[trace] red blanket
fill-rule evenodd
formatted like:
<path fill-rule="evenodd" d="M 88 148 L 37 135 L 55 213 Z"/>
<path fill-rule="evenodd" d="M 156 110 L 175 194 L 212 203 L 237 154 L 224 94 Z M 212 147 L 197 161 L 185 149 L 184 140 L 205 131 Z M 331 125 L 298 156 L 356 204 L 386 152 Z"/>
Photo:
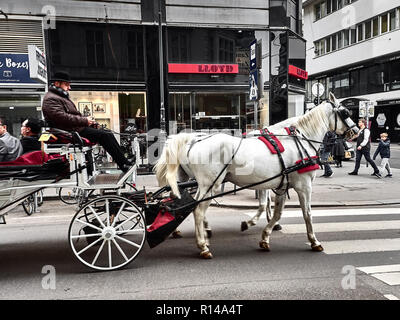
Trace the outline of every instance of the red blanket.
<path fill-rule="evenodd" d="M 45 153 L 42 154 L 42 151 L 33 151 L 22 155 L 15 160 L 14 161 L 2 162 L 1 161 L 0 166 L 14 166 L 35 165 L 41 165 L 50 160 L 53 159 L 63 157 L 57 154 L 53 155 L 49 155 Z"/>

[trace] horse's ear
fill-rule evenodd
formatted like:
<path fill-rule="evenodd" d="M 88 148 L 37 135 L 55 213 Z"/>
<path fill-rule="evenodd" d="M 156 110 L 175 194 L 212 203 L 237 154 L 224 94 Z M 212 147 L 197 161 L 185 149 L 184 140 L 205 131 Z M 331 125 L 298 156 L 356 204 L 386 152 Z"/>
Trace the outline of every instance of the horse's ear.
<path fill-rule="evenodd" d="M 336 106 L 338 105 L 337 102 L 335 95 L 331 92 L 329 94 L 329 101 L 331 102 Z"/>

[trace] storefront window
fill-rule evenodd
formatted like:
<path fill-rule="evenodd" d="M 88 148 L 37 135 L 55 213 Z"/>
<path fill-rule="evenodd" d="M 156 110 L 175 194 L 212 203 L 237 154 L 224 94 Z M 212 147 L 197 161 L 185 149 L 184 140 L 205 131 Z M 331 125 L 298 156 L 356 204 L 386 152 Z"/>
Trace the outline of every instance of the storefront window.
<path fill-rule="evenodd" d="M 40 96 L 35 95 L 29 96 L 19 95 L 21 96 L 4 95 L 6 96 L 0 96 L 0 115 L 6 119 L 8 126 L 7 131 L 12 135 L 19 138 L 21 131 L 20 131 L 22 122 L 30 117 L 38 119 L 42 119 L 41 112 L 41 101 Z"/>

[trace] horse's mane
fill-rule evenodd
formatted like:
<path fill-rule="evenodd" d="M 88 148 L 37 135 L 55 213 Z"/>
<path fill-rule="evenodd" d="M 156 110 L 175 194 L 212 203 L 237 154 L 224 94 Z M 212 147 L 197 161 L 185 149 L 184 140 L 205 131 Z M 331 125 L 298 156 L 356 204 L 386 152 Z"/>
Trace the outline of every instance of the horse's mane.
<path fill-rule="evenodd" d="M 317 135 L 318 136 L 323 136 L 329 129 L 329 118 L 327 112 L 326 103 L 324 103 L 314 108 L 304 115 L 299 117 L 299 118 L 295 124 L 296 127 L 308 137 Z"/>

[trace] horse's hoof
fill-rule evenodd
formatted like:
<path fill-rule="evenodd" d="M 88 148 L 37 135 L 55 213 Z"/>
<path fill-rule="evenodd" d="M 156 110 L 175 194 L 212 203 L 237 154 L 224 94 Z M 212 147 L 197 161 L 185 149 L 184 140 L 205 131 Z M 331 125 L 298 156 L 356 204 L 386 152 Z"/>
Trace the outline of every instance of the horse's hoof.
<path fill-rule="evenodd" d="M 282 230 L 282 226 L 280 224 L 276 224 L 273 228 L 273 231 L 278 231 Z"/>
<path fill-rule="evenodd" d="M 209 238 L 213 237 L 212 236 L 212 230 L 208 229 L 210 230 L 206 230 L 207 236 Z"/>
<path fill-rule="evenodd" d="M 212 259 L 213 257 L 210 251 L 204 251 L 200 253 L 200 256 L 204 259 Z"/>
<path fill-rule="evenodd" d="M 313 251 L 318 252 L 322 252 L 324 250 L 322 246 L 320 245 L 314 245 L 316 246 L 311 246 L 312 250 Z"/>
<path fill-rule="evenodd" d="M 181 238 L 183 237 L 180 231 L 174 231 L 172 234 L 172 238 L 177 239 Z"/>
<path fill-rule="evenodd" d="M 270 247 L 268 243 L 265 241 L 260 241 L 259 244 L 260 248 L 266 251 L 270 251 Z"/>
<path fill-rule="evenodd" d="M 241 230 L 242 232 L 248 229 L 248 225 L 247 222 L 243 221 L 241 224 Z"/>

